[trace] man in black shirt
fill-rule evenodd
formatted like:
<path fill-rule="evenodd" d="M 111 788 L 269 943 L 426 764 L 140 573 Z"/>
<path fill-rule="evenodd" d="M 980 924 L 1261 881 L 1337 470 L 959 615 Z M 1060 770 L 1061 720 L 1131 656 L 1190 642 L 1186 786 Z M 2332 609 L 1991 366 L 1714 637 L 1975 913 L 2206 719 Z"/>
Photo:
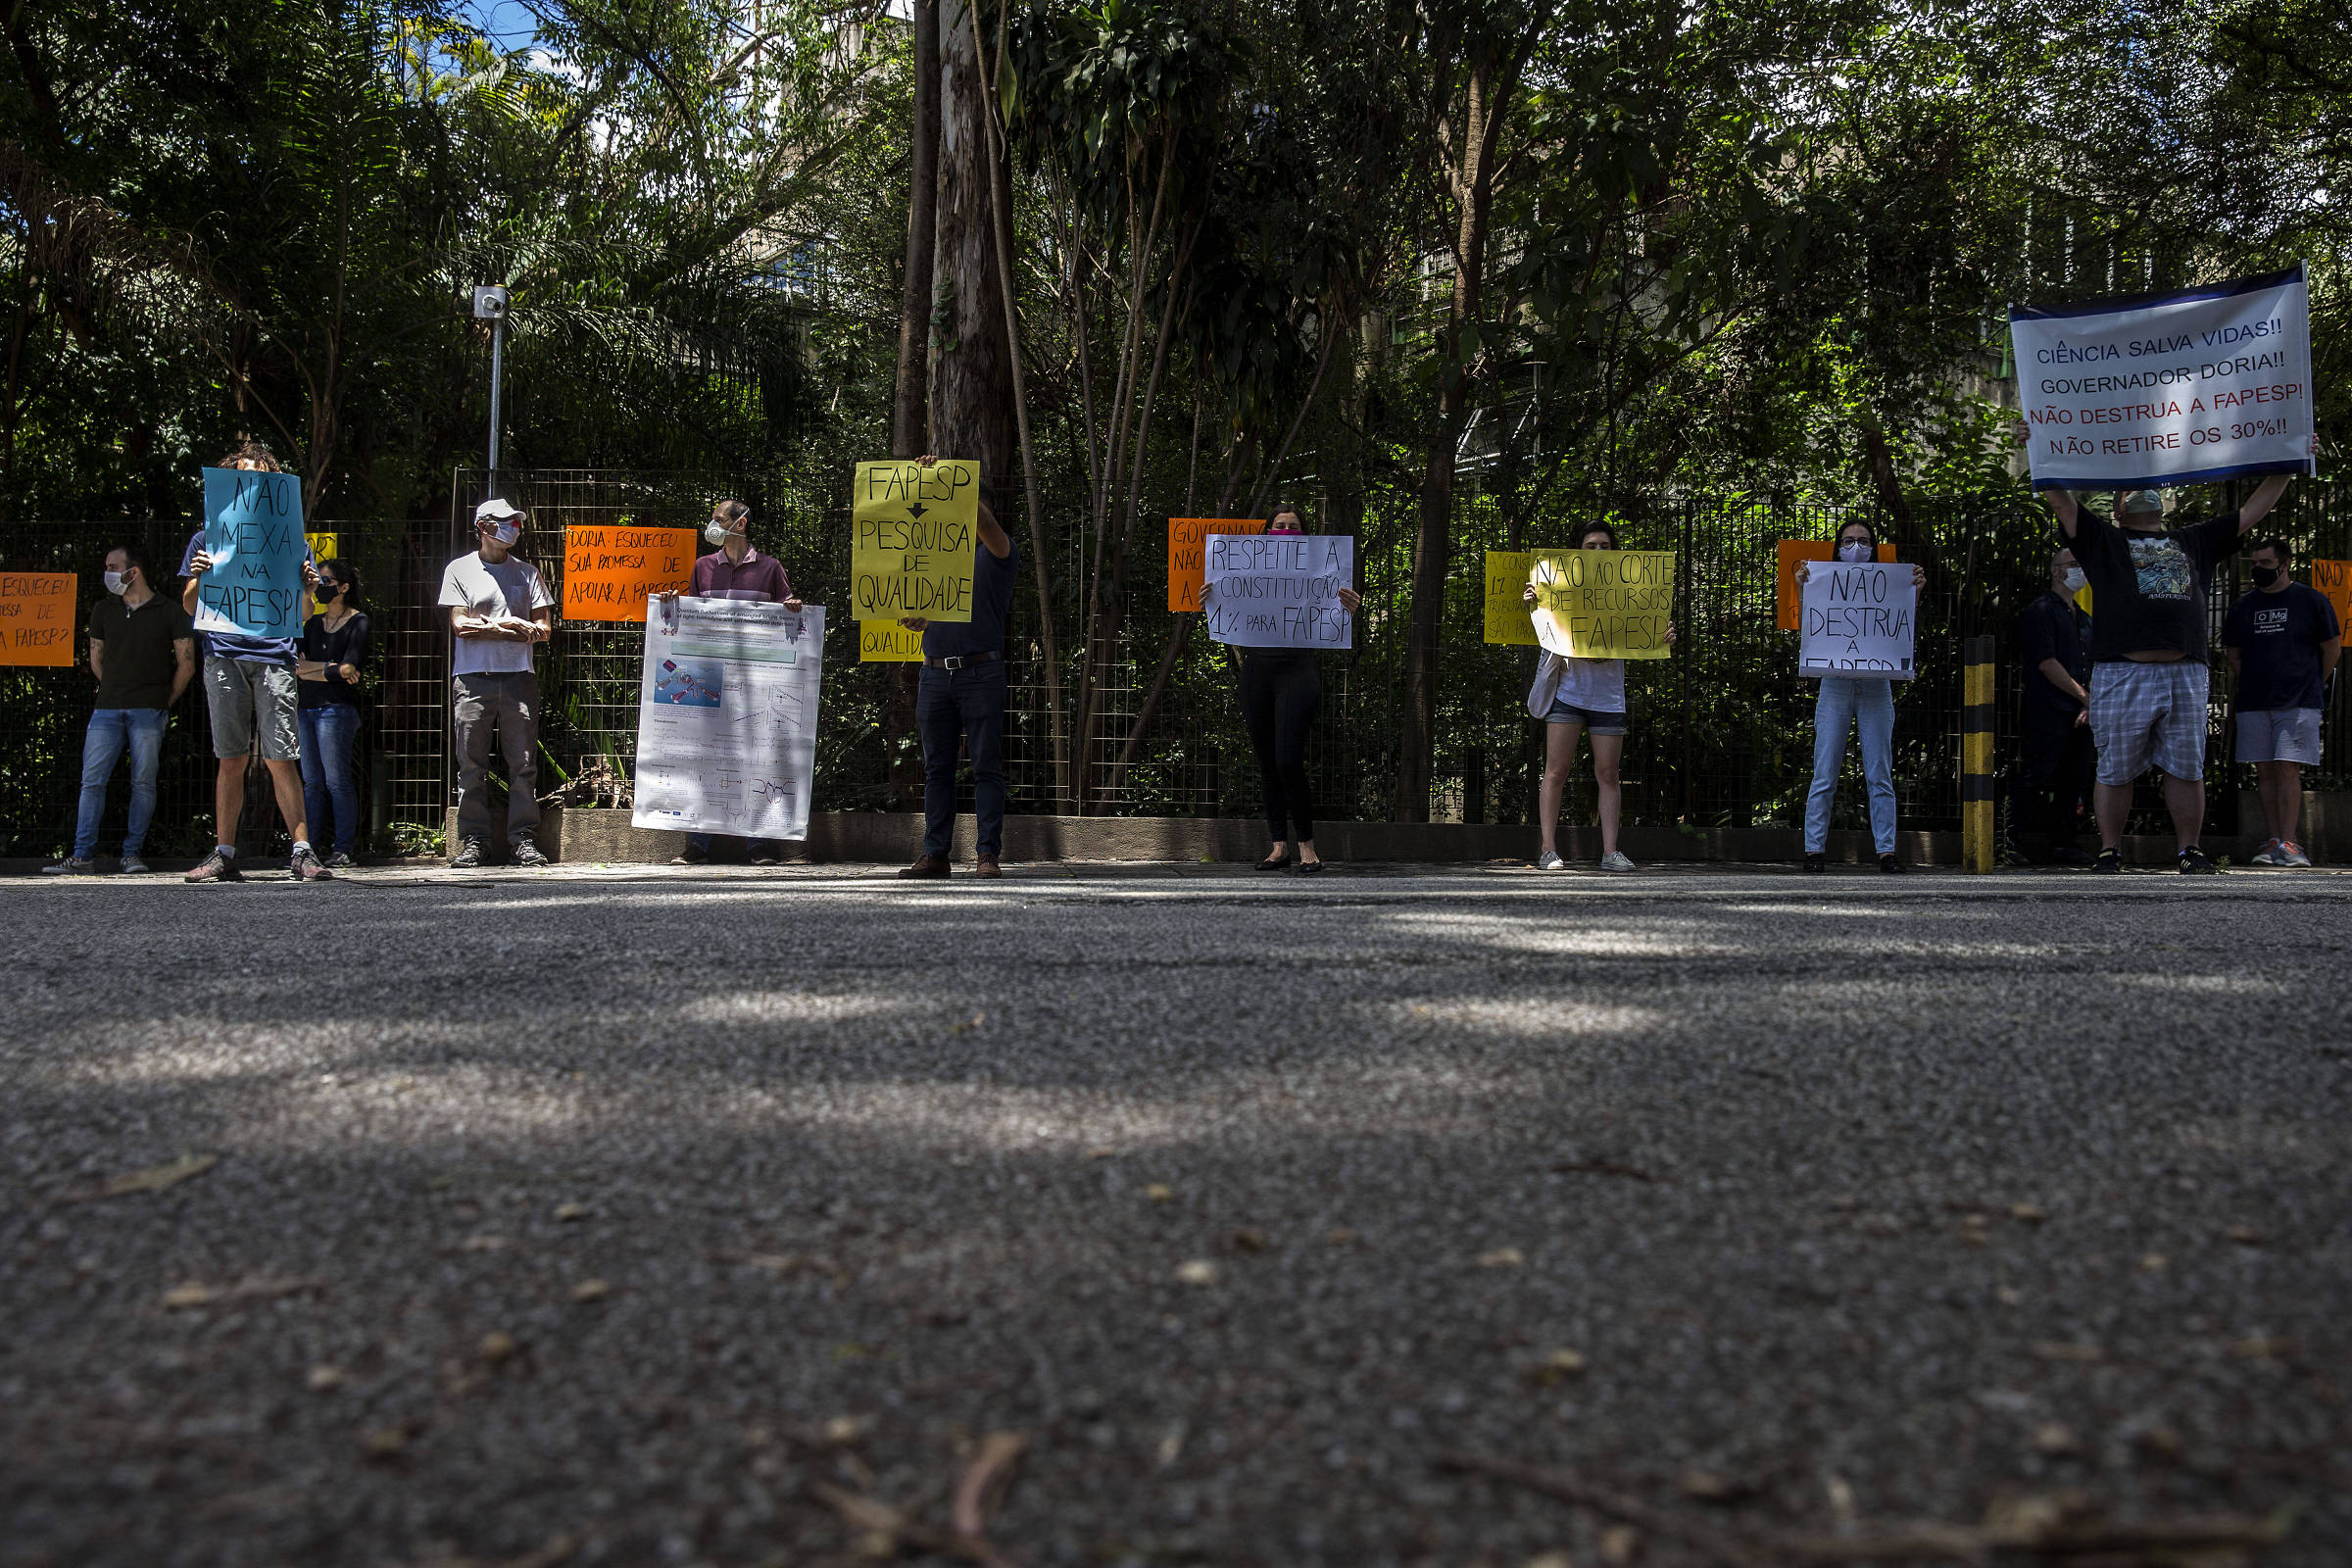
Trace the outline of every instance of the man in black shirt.
<path fill-rule="evenodd" d="M 2251 859 L 2259 865 L 2307 866 L 2312 862 L 2295 839 L 2302 808 L 2300 767 L 2321 761 L 2321 730 L 2327 686 L 2342 651 L 2341 627 L 2328 598 L 2288 576 L 2292 554 L 2282 538 L 2263 538 L 2253 548 L 2248 563 L 2256 587 L 2233 605 L 2225 621 L 2223 641 L 2236 686 L 2237 760 L 2255 763 L 2269 839 Z"/>
<path fill-rule="evenodd" d="M 2053 864 L 2083 866 L 2094 862 L 2076 843 L 2079 820 L 2090 801 L 2095 756 L 2087 721 L 2088 640 L 2090 621 L 2074 597 L 2085 580 L 2071 551 L 2061 550 L 2051 558 L 2049 590 L 2028 607 L 2021 624 L 2023 678 L 2022 761 L 2014 776 L 2010 816 L 2016 849 L 2029 854 L 2046 837 L 2042 858 Z"/>
<path fill-rule="evenodd" d="M 89 874 L 96 869 L 94 856 L 111 775 L 126 749 L 130 757 L 130 801 L 120 864 L 123 873 L 145 873 L 142 845 L 156 806 L 158 765 L 169 713 L 197 672 L 194 634 L 189 615 L 179 604 L 153 591 L 147 558 L 136 546 L 120 546 L 109 552 L 104 563 L 105 595 L 92 607 L 88 625 L 90 669 L 98 684 L 82 756 L 81 787 L 74 844 L 67 858 L 42 869 L 49 874 Z"/>
<path fill-rule="evenodd" d="M 2241 537 L 2269 514 L 2286 488 L 2288 475 L 2267 477 L 2239 510 L 2187 527 L 2167 529 L 2155 490 L 2131 491 L 2122 496 L 2116 521 L 2082 506 L 2062 487 L 2043 491 L 2093 591 L 2089 722 L 2099 754 L 2095 802 L 2102 846 L 2094 870 L 2121 870 L 2121 842 L 2135 780 L 2153 764 L 2165 774 L 2164 795 L 2177 833 L 2179 869 L 2185 874 L 2215 870 L 2199 842 L 2206 803 L 2202 776 L 2209 692 L 2205 624 L 2207 592 L 2215 563 L 2238 550 Z"/>

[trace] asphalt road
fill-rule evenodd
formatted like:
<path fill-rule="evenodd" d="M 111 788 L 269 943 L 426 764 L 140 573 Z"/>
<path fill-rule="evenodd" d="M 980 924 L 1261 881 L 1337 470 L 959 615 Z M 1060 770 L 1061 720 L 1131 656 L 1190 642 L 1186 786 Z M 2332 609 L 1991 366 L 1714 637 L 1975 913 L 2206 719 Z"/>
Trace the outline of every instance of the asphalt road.
<path fill-rule="evenodd" d="M 2053 1495 L 2125 1521 L 2300 1510 L 2265 1565 L 2352 1561 L 2352 877 L 1697 874 L 1337 873 L 1316 881 L 1161 868 L 917 885 L 834 872 L 375 877 L 331 886 L 0 883 L 0 1564 L 803 1564 L 947 1550 L 959 1480 L 974 1482 L 967 1560 L 1074 1565 L 1705 1562 L 1678 1531 L 1847 1533 L 1919 1518 L 1966 1524 Z M 1439 1466 L 1453 1451 L 1555 1468 L 1665 1511 L 1644 1522 Z M 1025 1440 L 1002 1489 L 969 1472 L 994 1432 Z"/>

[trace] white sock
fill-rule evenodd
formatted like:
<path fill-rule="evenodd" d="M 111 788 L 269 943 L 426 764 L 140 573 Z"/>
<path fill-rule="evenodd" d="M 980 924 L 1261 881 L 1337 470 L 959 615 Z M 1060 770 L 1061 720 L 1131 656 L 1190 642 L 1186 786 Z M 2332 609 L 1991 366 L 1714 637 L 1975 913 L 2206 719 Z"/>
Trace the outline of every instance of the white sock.
<path fill-rule="evenodd" d="M 224 844 L 217 844 L 216 853 L 225 858 L 233 858 L 236 854 L 236 846 Z"/>
<path fill-rule="evenodd" d="M 297 855 L 308 853 L 313 853 L 311 843 L 306 839 L 300 839 L 293 842 L 290 854 Z"/>

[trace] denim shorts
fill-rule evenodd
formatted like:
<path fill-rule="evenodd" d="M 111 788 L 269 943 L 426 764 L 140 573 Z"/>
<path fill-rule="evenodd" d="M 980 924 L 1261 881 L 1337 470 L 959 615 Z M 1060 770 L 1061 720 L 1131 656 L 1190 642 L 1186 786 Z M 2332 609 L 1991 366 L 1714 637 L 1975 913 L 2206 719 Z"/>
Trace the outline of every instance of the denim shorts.
<path fill-rule="evenodd" d="M 1591 735 L 1607 736 L 1622 736 L 1628 733 L 1627 714 L 1623 712 L 1597 712 L 1577 707 L 1555 697 L 1544 719 L 1547 723 L 1582 724 Z"/>

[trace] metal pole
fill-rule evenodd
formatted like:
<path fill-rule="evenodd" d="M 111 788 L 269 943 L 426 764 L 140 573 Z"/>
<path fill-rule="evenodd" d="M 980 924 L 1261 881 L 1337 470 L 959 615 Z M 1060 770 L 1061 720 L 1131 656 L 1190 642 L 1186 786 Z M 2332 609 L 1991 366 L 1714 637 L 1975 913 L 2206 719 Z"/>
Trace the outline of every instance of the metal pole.
<path fill-rule="evenodd" d="M 493 321 L 493 354 L 488 441 L 488 495 L 495 496 L 498 491 L 498 474 L 500 459 L 501 390 L 503 371 L 503 340 L 504 317 Z"/>
<path fill-rule="evenodd" d="M 1995 638 L 1985 634 L 1968 638 L 1964 645 L 1964 691 L 1961 800 L 1963 868 L 1970 872 L 1990 872 L 1994 866 L 1993 730 Z"/>

